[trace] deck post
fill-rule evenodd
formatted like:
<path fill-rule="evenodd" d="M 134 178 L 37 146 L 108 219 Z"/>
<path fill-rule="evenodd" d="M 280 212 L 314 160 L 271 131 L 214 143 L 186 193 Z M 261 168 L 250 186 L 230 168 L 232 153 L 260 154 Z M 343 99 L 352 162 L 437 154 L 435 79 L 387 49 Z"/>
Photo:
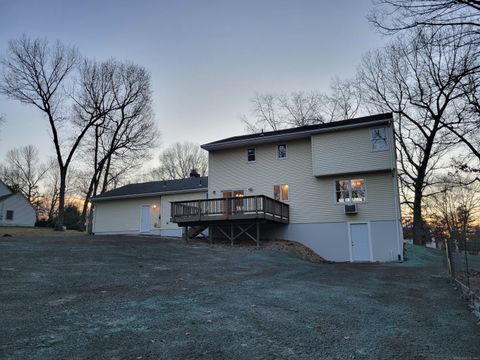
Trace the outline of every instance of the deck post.
<path fill-rule="evenodd" d="M 234 238 L 234 225 L 232 221 L 231 226 L 230 233 L 231 237 L 230 238 L 231 242 L 231 246 L 235 245 L 234 244 L 233 242 Z"/>
<path fill-rule="evenodd" d="M 213 230 L 214 226 L 210 225 L 212 226 L 208 226 L 209 238 L 210 245 L 211 244 L 213 244 Z"/>
<path fill-rule="evenodd" d="M 184 228 L 184 239 L 187 244 L 188 244 L 188 226 L 187 224 Z"/>
<path fill-rule="evenodd" d="M 261 247 L 260 246 L 260 224 L 257 220 L 256 227 L 256 232 L 257 248 Z"/>

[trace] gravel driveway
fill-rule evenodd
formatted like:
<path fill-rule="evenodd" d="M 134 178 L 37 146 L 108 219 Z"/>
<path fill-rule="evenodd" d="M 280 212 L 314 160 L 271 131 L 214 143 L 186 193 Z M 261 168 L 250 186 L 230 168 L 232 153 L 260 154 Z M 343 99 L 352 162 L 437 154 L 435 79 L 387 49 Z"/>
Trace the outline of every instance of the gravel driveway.
<path fill-rule="evenodd" d="M 181 241 L 136 237 L 97 237 L 70 238 L 0 238 L 0 358 L 22 359 L 27 358 L 47 359 L 51 358 L 208 359 L 351 359 L 387 358 L 404 359 L 480 359 L 480 326 L 459 295 L 442 275 L 438 257 L 432 256 L 433 262 L 424 261 L 401 264 L 320 264 L 310 263 L 285 253 L 244 248 L 213 247 L 203 244 L 186 246 Z"/>

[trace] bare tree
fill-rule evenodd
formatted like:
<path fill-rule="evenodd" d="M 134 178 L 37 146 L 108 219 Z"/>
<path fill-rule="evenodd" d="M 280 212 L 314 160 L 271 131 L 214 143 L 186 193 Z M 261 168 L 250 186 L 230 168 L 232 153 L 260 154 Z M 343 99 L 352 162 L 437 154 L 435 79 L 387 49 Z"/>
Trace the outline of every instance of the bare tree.
<path fill-rule="evenodd" d="M 464 96 L 462 82 L 472 73 L 476 59 L 473 50 L 467 46 L 443 47 L 438 41 L 431 41 L 437 36 L 441 37 L 446 36 L 443 32 L 416 32 L 414 36 L 398 39 L 383 49 L 371 52 L 364 57 L 359 74 L 362 83 L 365 100 L 376 109 L 393 112 L 396 116 L 396 132 L 402 185 L 409 189 L 413 199 L 406 199 L 413 212 L 413 227 L 414 243 L 419 244 L 424 242 L 424 234 L 422 210 L 422 202 L 430 187 L 435 184 L 435 170 L 442 166 L 442 157 L 459 141 L 448 128 L 449 124 L 454 124 L 459 121 L 455 114 L 455 102 Z"/>
<path fill-rule="evenodd" d="M 85 199 L 82 211 L 82 219 L 86 221 L 87 207 L 89 198 L 107 190 L 109 185 L 117 183 L 119 179 L 126 170 L 134 168 L 141 162 L 148 158 L 150 150 L 154 147 L 159 135 L 153 119 L 150 76 L 146 70 L 138 65 L 110 61 L 102 65 L 111 71 L 109 89 L 110 94 L 106 97 L 114 103 L 107 106 L 115 110 L 105 112 L 105 116 L 92 127 L 93 131 L 87 134 L 83 148 L 84 158 L 88 160 L 90 178 L 85 195 Z M 84 118 L 84 106 L 79 110 L 79 117 Z"/>
<path fill-rule="evenodd" d="M 452 41 L 457 42 L 460 37 L 461 43 L 478 44 L 480 40 L 480 1 L 474 0 L 374 0 L 374 7 L 369 16 L 369 20 L 383 33 L 390 34 L 405 30 L 430 28 L 435 30 L 447 27 L 461 27 L 462 31 L 444 33 L 440 39 L 444 44 L 448 44 Z"/>
<path fill-rule="evenodd" d="M 22 147 L 13 149 L 8 151 L 6 157 L 5 165 L 0 167 L 0 177 L 9 185 L 19 190 L 28 200 L 33 205 L 38 208 L 40 200 L 40 194 L 41 192 L 40 185 L 48 169 L 48 167 L 42 164 L 39 159 L 39 152 L 37 148 L 32 145 Z"/>
<path fill-rule="evenodd" d="M 437 233 L 445 234 L 448 240 L 458 249 L 465 248 L 475 229 L 479 218 L 480 202 L 480 186 L 478 182 L 474 182 L 465 178 L 458 178 L 452 179 L 448 177 L 444 179 L 444 184 L 439 184 L 436 193 L 428 199 L 428 214 L 430 219 L 431 225 L 435 228 Z M 468 185 L 459 185 L 459 184 L 471 183 Z"/>
<path fill-rule="evenodd" d="M 356 79 L 348 80 L 343 80 L 336 77 L 331 80 L 329 93 L 325 94 L 315 91 L 308 92 L 302 91 L 292 92 L 287 94 L 265 93 L 261 94 L 257 93 L 252 99 L 253 109 L 252 108 L 253 120 L 244 115 L 240 118 L 245 125 L 247 132 L 253 133 L 263 131 L 261 130 L 272 131 L 294 127 L 298 127 L 353 118 L 361 112 L 366 110 L 362 108 L 362 100 L 360 88 Z"/>
<path fill-rule="evenodd" d="M 58 216 L 60 185 L 60 173 L 58 169 L 58 163 L 55 158 L 51 158 L 48 162 L 47 169 L 48 169 L 42 181 L 41 201 L 38 215 L 40 219 L 48 220 L 50 223 L 54 224 Z M 79 173 L 76 171 L 69 171 L 66 179 L 65 194 L 69 197 L 76 193 L 75 181 L 78 181 Z"/>
<path fill-rule="evenodd" d="M 10 98 L 38 108 L 47 118 L 50 128 L 58 165 L 59 177 L 59 197 L 58 206 L 57 229 L 62 229 L 65 200 L 65 195 L 67 172 L 80 143 L 90 128 L 110 110 L 111 99 L 107 99 L 110 72 L 106 68 L 94 69 L 99 71 L 82 71 L 79 77 L 80 91 L 70 93 L 73 84 L 70 80 L 79 61 L 79 55 L 75 48 L 65 46 L 58 42 L 51 46 L 46 40 L 32 39 L 23 36 L 19 39 L 10 41 L 6 56 L 2 58 L 0 62 L 3 66 L 3 71 L 0 81 L 0 93 Z M 70 105 L 72 99 L 75 106 L 83 111 L 84 116 L 77 119 L 77 132 L 73 133 L 68 123 L 72 119 Z"/>
<path fill-rule="evenodd" d="M 348 119 L 355 118 L 360 112 L 366 110 L 362 108 L 362 94 L 360 85 L 357 79 L 342 80 L 338 77 L 334 77 L 331 82 L 330 87 L 330 92 L 324 96 L 323 105 L 321 111 L 323 115 L 322 117 L 328 122 Z"/>
<path fill-rule="evenodd" d="M 151 171 L 151 177 L 158 180 L 187 178 L 192 170 L 194 169 L 202 176 L 206 176 L 208 169 L 208 158 L 206 152 L 201 149 L 199 145 L 189 142 L 177 142 L 165 149 L 159 157 L 160 165 L 159 167 Z"/>
<path fill-rule="evenodd" d="M 252 111 L 253 119 L 249 119 L 246 115 L 242 116 L 242 121 L 245 125 L 248 132 L 273 131 L 285 128 L 302 126 L 325 122 L 321 113 L 323 97 L 320 93 L 314 91 L 310 92 L 299 91 L 287 94 L 265 93 L 257 93 L 251 100 L 253 107 Z"/>

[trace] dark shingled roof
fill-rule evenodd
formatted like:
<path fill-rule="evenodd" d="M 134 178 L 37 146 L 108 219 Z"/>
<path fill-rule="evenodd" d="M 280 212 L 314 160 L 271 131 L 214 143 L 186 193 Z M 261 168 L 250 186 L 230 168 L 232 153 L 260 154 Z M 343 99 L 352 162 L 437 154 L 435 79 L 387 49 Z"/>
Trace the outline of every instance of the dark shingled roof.
<path fill-rule="evenodd" d="M 8 198 L 17 194 L 18 193 L 12 193 L 8 194 L 5 195 L 1 196 L 0 197 L 0 202 Z"/>
<path fill-rule="evenodd" d="M 206 191 L 208 187 L 208 177 L 192 177 L 184 179 L 159 181 L 141 183 L 137 183 L 126 185 L 122 187 L 114 189 L 92 198 L 91 201 L 104 200 L 118 198 L 129 198 L 153 195 L 160 195 L 165 193 L 186 192 L 192 192 L 196 190 L 201 191 Z"/>
<path fill-rule="evenodd" d="M 300 133 L 307 132 L 305 136 L 309 136 L 316 131 L 323 131 L 329 129 L 332 131 L 339 130 L 344 127 L 366 124 L 373 122 L 388 121 L 392 119 L 392 113 L 385 113 L 352 119 L 320 124 L 304 126 L 280 130 L 237 136 L 227 138 L 212 142 L 202 145 L 202 148 L 208 150 L 211 148 L 215 148 L 215 145 L 220 145 L 226 143 L 247 141 L 264 139 L 266 140 L 270 137 L 276 137 L 284 135 L 292 135 Z"/>

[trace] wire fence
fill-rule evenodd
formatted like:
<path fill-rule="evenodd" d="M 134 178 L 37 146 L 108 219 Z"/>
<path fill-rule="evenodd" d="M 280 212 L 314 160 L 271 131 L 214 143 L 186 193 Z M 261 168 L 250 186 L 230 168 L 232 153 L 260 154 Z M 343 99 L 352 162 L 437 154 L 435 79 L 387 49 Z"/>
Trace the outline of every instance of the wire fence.
<path fill-rule="evenodd" d="M 445 249 L 447 267 L 450 276 L 461 284 L 471 294 L 480 299 L 480 234 L 477 230 L 477 233 L 467 239 L 455 239 L 447 241 Z"/>

